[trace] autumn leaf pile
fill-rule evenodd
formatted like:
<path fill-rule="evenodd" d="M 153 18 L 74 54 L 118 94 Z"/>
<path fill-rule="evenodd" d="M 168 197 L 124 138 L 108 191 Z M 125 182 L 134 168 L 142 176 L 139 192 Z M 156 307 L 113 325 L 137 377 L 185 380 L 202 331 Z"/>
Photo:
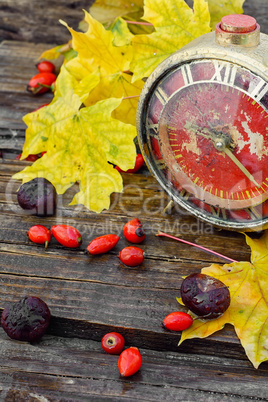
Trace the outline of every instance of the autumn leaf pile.
<path fill-rule="evenodd" d="M 53 183 L 58 194 L 62 194 L 75 183 L 79 183 L 79 189 L 70 205 L 81 204 L 96 213 L 109 208 L 111 192 L 122 192 L 123 184 L 121 175 L 113 166 L 118 165 L 123 171 L 134 167 L 136 153 L 135 140 L 136 134 L 135 120 L 139 95 L 144 84 L 144 79 L 154 70 L 157 65 L 171 54 L 197 37 L 210 31 L 224 14 L 242 13 L 243 0 L 223 0 L 219 3 L 212 0 L 194 0 L 192 10 L 184 0 L 134 0 L 130 2 L 123 0 L 97 0 L 80 24 L 81 31 L 76 31 L 61 21 L 70 32 L 71 36 L 70 44 L 61 45 L 43 54 L 43 58 L 52 59 L 63 53 L 65 58 L 56 82 L 56 90 L 52 102 L 47 106 L 26 115 L 23 119 L 27 126 L 26 136 L 21 159 L 25 158 L 30 154 L 42 153 L 42 157 L 20 172 L 16 173 L 13 178 L 26 182 L 36 177 L 44 177 Z"/>

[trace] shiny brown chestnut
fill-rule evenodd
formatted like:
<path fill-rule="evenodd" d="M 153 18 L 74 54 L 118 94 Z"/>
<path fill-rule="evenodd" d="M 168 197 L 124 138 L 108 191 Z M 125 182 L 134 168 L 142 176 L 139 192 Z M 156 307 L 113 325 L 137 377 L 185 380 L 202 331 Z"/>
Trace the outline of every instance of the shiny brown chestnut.
<path fill-rule="evenodd" d="M 210 319 L 216 318 L 223 314 L 226 311 L 230 304 L 230 293 L 228 287 L 224 283 L 217 279 L 208 275 L 200 273 L 195 273 L 186 277 L 183 281 L 181 287 L 181 295 L 182 301 L 187 308 L 199 317 Z"/>

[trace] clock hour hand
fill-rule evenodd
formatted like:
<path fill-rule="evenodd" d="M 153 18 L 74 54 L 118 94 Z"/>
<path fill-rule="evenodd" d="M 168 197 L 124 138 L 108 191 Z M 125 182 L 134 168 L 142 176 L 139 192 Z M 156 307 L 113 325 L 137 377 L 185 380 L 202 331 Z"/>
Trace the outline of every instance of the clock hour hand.
<path fill-rule="evenodd" d="M 203 129 L 203 131 L 196 130 L 196 133 L 206 138 L 208 138 L 212 140 L 215 148 L 220 152 L 224 152 L 236 165 L 251 182 L 259 188 L 261 187 L 258 183 L 253 176 L 239 160 L 238 160 L 229 147 L 233 146 L 232 145 L 230 139 L 230 137 L 225 134 L 222 136 L 215 133 L 207 129 Z"/>

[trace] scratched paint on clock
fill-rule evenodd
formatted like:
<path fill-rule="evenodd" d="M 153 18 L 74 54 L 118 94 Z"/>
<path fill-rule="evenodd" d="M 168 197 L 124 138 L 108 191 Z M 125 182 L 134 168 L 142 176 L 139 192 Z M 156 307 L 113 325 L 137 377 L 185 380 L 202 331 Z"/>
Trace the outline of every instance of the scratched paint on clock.
<path fill-rule="evenodd" d="M 229 199 L 246 201 L 252 197 L 247 194 L 254 194 L 253 198 L 267 190 L 262 187 L 257 188 L 256 183 L 248 178 L 237 164 L 230 160 L 224 152 L 220 152 L 214 147 L 218 136 L 224 135 L 234 142 L 233 154 L 239 157 L 240 166 L 245 160 L 248 165 L 248 155 L 250 151 L 251 165 L 247 167 L 261 185 L 264 172 L 267 177 L 268 169 L 261 160 L 267 155 L 267 149 L 262 147 L 264 134 L 267 136 L 266 123 L 262 117 L 257 103 L 248 102 L 247 97 L 243 97 L 244 93 L 236 89 L 231 91 L 227 90 L 226 85 L 217 82 L 199 83 L 195 91 L 191 90 L 194 86 L 184 88 L 173 95 L 172 103 L 168 102 L 163 109 L 159 123 L 159 131 L 163 133 L 162 143 L 168 141 L 171 151 L 182 154 L 184 161 L 180 160 L 180 169 L 173 172 L 179 180 L 186 176 L 188 186 L 191 180 L 193 194 L 200 195 L 194 192 L 196 184 L 202 183 L 203 189 L 210 185 L 209 193 L 218 198 L 224 199 L 222 194 L 228 194 Z M 248 114 L 254 117 L 251 121 L 247 118 Z M 200 180 L 196 181 L 196 172 L 198 172 Z M 240 114 L 241 106 L 245 112 Z M 219 183 L 222 193 L 217 189 Z M 173 139 L 176 133 L 177 142 Z M 184 165 L 184 172 L 180 171 Z"/>
<path fill-rule="evenodd" d="M 246 220 L 259 219 L 263 216 L 268 216 L 268 129 L 267 124 L 268 86 L 261 78 L 256 76 L 250 71 L 238 65 L 219 60 L 212 60 L 203 59 L 182 65 L 164 76 L 160 81 L 151 95 L 148 106 L 149 124 L 147 134 L 151 147 L 151 152 L 157 167 L 161 166 L 159 175 L 172 186 L 186 202 L 196 206 L 206 213 L 223 219 Z M 223 138 L 228 145 L 229 153 L 216 148 L 216 141 Z"/>

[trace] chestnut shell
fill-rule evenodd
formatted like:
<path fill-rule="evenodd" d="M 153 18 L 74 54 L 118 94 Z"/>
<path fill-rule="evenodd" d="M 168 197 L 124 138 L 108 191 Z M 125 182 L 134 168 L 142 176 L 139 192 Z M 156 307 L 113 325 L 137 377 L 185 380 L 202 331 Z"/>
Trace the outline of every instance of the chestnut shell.
<path fill-rule="evenodd" d="M 32 296 L 27 296 L 22 299 L 7 307 L 3 310 L 1 318 L 1 325 L 9 337 L 21 341 L 36 342 L 43 336 L 49 325 L 51 316 L 50 311 L 46 303 L 38 297 Z"/>
<path fill-rule="evenodd" d="M 39 177 L 34 179 L 23 184 L 19 189 L 17 195 L 17 199 L 20 206 L 31 214 L 39 216 L 51 216 L 55 214 L 56 206 L 56 191 L 53 185 L 48 180 L 44 178 Z"/>
<path fill-rule="evenodd" d="M 206 274 L 198 273 L 190 275 L 183 280 L 181 287 L 181 295 L 182 301 L 188 309 L 198 316 L 209 319 L 217 318 L 226 311 L 230 304 L 230 294 L 229 290 L 225 284 L 219 280 Z"/>

